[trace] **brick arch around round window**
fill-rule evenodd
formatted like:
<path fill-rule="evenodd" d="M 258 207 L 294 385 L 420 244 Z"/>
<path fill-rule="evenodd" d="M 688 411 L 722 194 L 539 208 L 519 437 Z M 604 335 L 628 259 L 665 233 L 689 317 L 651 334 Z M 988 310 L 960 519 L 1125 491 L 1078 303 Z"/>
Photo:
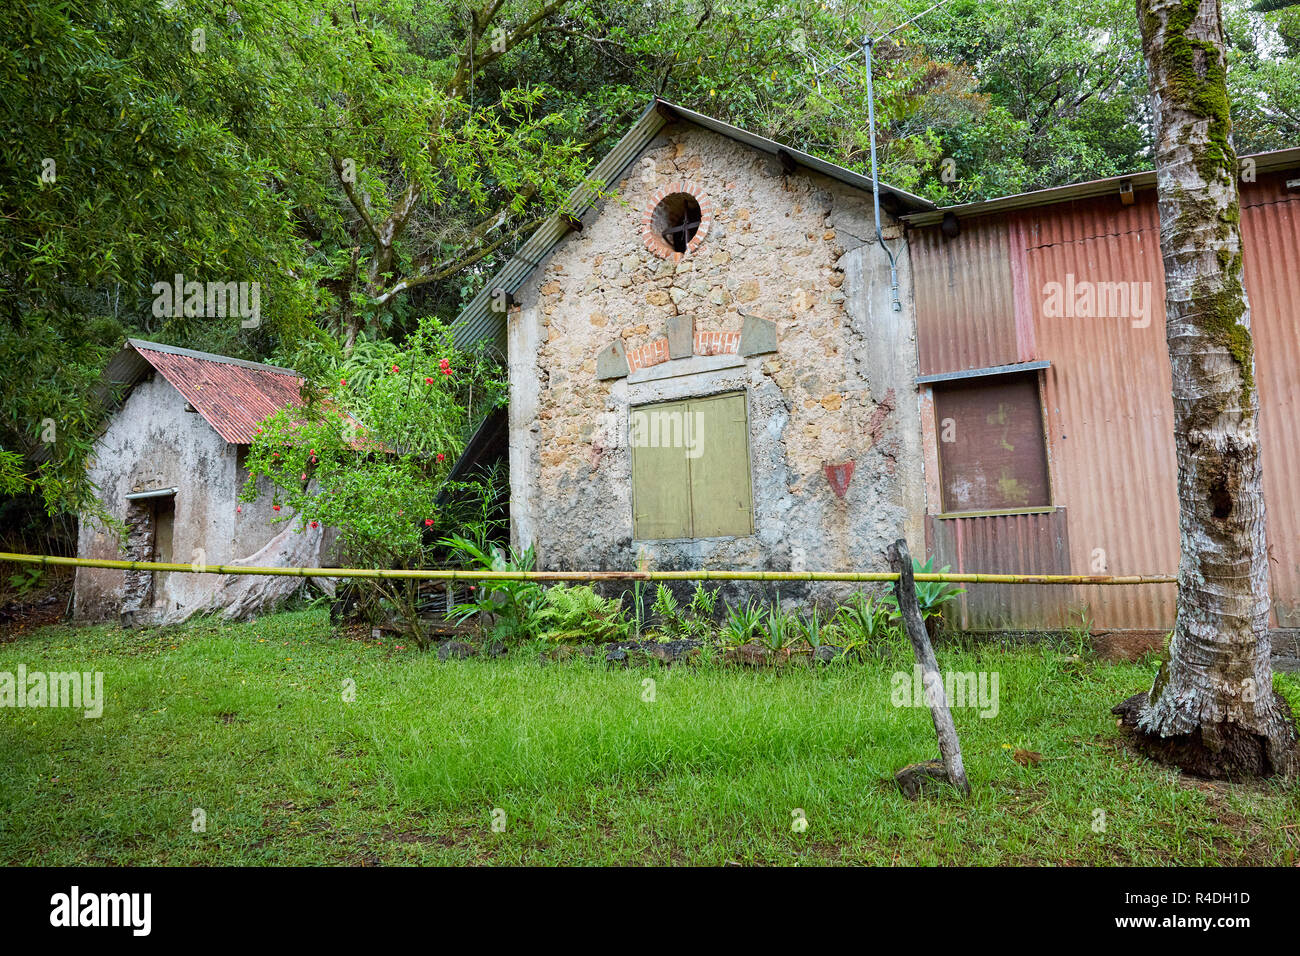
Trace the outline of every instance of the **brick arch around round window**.
<path fill-rule="evenodd" d="M 654 254 L 662 258 L 679 261 L 694 253 L 706 237 L 713 218 L 712 204 L 702 187 L 692 181 L 681 179 L 665 183 L 654 191 L 642 213 L 641 232 L 644 245 Z M 692 197 L 699 206 L 700 218 L 698 229 L 688 242 L 685 252 L 676 252 L 660 234 L 656 220 L 662 204 L 671 197 L 683 194 Z"/>

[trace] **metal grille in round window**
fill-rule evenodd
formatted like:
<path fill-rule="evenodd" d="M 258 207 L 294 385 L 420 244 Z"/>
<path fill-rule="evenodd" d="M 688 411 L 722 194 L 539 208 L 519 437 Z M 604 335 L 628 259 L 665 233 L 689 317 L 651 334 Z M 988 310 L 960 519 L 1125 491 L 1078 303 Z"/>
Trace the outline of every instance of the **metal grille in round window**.
<path fill-rule="evenodd" d="M 694 183 L 679 181 L 660 188 L 651 198 L 651 204 L 642 217 L 643 238 L 647 247 L 658 256 L 680 260 L 693 252 L 703 240 L 712 217 L 709 201 Z"/>

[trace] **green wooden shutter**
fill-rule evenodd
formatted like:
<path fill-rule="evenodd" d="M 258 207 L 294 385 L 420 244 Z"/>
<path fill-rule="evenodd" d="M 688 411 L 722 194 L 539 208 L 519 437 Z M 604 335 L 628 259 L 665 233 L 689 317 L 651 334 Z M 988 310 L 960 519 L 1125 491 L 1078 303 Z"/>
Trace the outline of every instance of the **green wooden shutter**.
<path fill-rule="evenodd" d="M 679 443 L 665 443 L 661 439 L 672 437 L 671 430 L 661 426 L 675 415 L 682 421 L 687 412 L 687 402 L 675 402 L 632 408 L 630 425 L 633 487 L 634 538 L 642 540 L 691 537 L 690 481 L 685 448 Z M 647 415 L 638 429 L 637 415 Z"/>
<path fill-rule="evenodd" d="M 753 525 L 746 399 L 744 393 L 732 393 L 688 402 L 691 444 L 695 445 L 698 457 L 688 458 L 692 527 L 695 538 L 753 534 Z"/>

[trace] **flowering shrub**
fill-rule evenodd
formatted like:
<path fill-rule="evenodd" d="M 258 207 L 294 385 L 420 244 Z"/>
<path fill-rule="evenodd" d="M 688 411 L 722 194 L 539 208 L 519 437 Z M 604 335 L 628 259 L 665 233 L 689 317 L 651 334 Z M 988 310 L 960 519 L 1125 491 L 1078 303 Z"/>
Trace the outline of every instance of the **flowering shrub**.
<path fill-rule="evenodd" d="M 439 538 L 453 530 L 441 493 L 452 488 L 447 477 L 479 419 L 502 401 L 505 391 L 496 368 L 482 358 L 466 356 L 455 351 L 447 329 L 429 319 L 397 350 L 379 354 L 380 368 L 349 366 L 347 375 L 336 365 L 321 372 L 321 381 L 341 383 L 333 389 L 304 387 L 307 407 L 281 410 L 264 421 L 247 460 L 249 475 L 240 499 L 251 502 L 267 484 L 277 513 L 274 522 L 296 521 L 299 531 L 320 525 L 335 530 L 341 563 L 367 568 L 410 569 L 432 565 Z M 416 581 L 378 578 L 354 580 L 392 607 L 421 648 L 426 643 L 416 606 Z M 459 482 L 453 489 L 487 496 L 489 488 Z"/>

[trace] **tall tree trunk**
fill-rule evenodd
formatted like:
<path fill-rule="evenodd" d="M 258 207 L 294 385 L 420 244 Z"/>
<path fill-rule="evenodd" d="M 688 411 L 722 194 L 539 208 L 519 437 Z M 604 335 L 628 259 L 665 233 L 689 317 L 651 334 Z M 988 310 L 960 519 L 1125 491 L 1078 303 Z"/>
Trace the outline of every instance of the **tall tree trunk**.
<path fill-rule="evenodd" d="M 1168 655 L 1148 695 L 1138 695 L 1116 707 L 1148 754 L 1196 773 L 1214 777 L 1260 776 L 1294 771 L 1296 731 L 1286 703 L 1272 690 L 1269 579 L 1250 312 L 1244 285 L 1236 156 L 1232 146 L 1219 0 L 1137 0 L 1156 127 L 1156 161 L 1162 249 L 1167 289 L 1167 339 L 1172 369 L 1180 518 L 1177 618 Z"/>

